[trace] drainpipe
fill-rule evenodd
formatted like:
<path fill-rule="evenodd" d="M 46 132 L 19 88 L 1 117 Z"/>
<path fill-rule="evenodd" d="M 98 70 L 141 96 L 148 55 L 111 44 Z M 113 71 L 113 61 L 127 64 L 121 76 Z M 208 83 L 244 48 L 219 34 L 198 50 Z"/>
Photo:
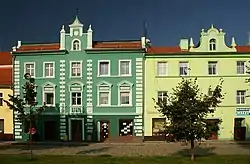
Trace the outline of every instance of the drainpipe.
<path fill-rule="evenodd" d="M 144 97 L 145 93 L 145 66 L 144 68 L 145 64 L 145 55 L 146 49 L 143 50 L 145 50 L 143 54 L 142 61 L 142 69 L 143 77 L 142 81 L 143 85 L 142 86 L 143 90 L 142 97 L 143 101 L 142 106 L 142 140 L 144 143 L 144 137 L 145 121 L 145 115 L 144 117 L 145 111 L 145 104 L 144 106 L 145 102 L 145 95 Z"/>
<path fill-rule="evenodd" d="M 14 82 L 14 78 L 15 74 L 14 76 L 15 64 L 15 58 L 16 58 L 11 52 L 12 56 L 12 77 L 11 81 L 12 81 L 11 87 L 13 95 L 14 96 L 15 95 L 15 91 L 14 86 L 15 86 Z M 15 140 L 15 111 L 13 111 L 13 140 Z M 13 104 L 14 106 L 14 103 Z"/>

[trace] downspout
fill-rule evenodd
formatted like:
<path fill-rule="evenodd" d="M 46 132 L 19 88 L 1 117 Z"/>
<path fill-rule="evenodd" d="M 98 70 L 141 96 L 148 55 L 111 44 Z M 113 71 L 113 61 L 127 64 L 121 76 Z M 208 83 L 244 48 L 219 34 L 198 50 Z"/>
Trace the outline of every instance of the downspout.
<path fill-rule="evenodd" d="M 15 57 L 12 53 L 11 51 L 12 57 L 12 82 L 11 87 L 13 95 L 14 97 L 15 95 L 15 89 L 14 78 L 15 74 L 14 76 L 15 64 Z M 15 111 L 13 111 L 13 138 L 15 141 Z M 14 103 L 13 104 L 14 106 Z"/>
<path fill-rule="evenodd" d="M 146 48 L 145 48 L 143 53 L 142 62 L 143 60 L 142 65 L 142 71 L 143 77 L 142 81 L 143 85 L 142 86 L 143 90 L 142 97 L 143 101 L 142 106 L 142 142 L 144 142 L 145 138 L 143 137 L 145 137 L 144 133 L 145 125 L 145 98 L 144 94 L 145 96 L 145 90 L 144 92 L 145 88 L 145 66 L 144 68 L 145 64 L 145 56 Z"/>

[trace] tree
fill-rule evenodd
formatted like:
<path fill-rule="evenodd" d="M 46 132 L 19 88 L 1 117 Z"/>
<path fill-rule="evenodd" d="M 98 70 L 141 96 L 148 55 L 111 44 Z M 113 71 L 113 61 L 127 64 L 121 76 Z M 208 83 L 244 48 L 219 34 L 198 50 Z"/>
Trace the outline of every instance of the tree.
<path fill-rule="evenodd" d="M 161 113 L 166 117 L 168 121 L 168 125 L 166 127 L 166 133 L 172 135 L 176 141 L 186 141 L 191 143 L 191 160 L 194 160 L 194 145 L 195 141 L 201 141 L 201 139 L 211 137 L 213 133 L 218 131 L 221 120 L 219 120 L 216 125 L 207 121 L 207 115 L 215 112 L 216 108 L 222 101 L 224 97 L 222 93 L 222 88 L 223 80 L 221 79 L 219 84 L 212 90 L 210 85 L 211 95 L 204 94 L 200 92 L 199 86 L 197 84 L 197 77 L 195 80 L 183 78 L 181 82 L 173 89 L 173 93 L 169 95 L 166 100 L 161 101 L 157 102 L 154 100 L 156 104 L 157 110 Z"/>
<path fill-rule="evenodd" d="M 35 79 L 33 78 L 31 78 L 30 74 L 26 73 L 24 76 L 27 81 L 26 82 L 23 87 L 24 91 L 24 94 L 23 99 L 19 96 L 21 95 L 14 96 L 16 95 L 7 95 L 9 96 L 9 100 L 4 100 L 4 102 L 8 105 L 10 109 L 14 111 L 17 118 L 15 118 L 19 120 L 24 124 L 25 122 L 29 122 L 29 130 L 28 135 L 29 133 L 29 138 L 28 140 L 30 144 L 29 143 L 30 155 L 30 159 L 33 159 L 32 139 L 33 132 L 34 133 L 35 133 L 34 124 L 42 112 L 44 108 L 44 106 L 40 107 L 36 107 L 38 103 L 36 101 L 36 97 L 37 93 L 36 90 Z M 30 106 L 29 107 L 29 110 L 25 110 L 27 109 L 26 105 Z"/>

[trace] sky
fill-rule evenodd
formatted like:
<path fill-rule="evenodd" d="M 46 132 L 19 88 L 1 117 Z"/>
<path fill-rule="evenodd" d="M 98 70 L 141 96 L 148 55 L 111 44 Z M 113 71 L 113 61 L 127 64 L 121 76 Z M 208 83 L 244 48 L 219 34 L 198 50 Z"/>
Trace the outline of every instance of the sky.
<path fill-rule="evenodd" d="M 236 1 L 230 0 L 147 0 L 56 0 L 1 0 L 0 7 L 0 51 L 10 51 L 12 47 L 16 45 L 18 40 L 29 43 L 34 42 L 59 42 L 59 32 L 62 25 L 67 26 L 72 23 L 77 12 L 77 8 L 79 9 L 78 16 L 80 20 L 84 25 L 86 30 L 90 23 L 94 32 L 93 34 L 94 40 L 108 40 L 131 39 L 139 39 L 143 34 L 143 21 L 147 21 L 147 30 L 148 36 L 153 46 L 172 46 L 179 45 L 180 39 L 193 37 L 195 45 L 198 43 L 200 32 L 203 27 L 206 31 L 212 24 L 219 29 L 223 29 L 226 33 L 226 41 L 229 45 L 232 36 L 234 36 L 238 45 L 246 45 L 248 42 L 248 31 L 250 31 L 250 0 L 240 0 Z"/>

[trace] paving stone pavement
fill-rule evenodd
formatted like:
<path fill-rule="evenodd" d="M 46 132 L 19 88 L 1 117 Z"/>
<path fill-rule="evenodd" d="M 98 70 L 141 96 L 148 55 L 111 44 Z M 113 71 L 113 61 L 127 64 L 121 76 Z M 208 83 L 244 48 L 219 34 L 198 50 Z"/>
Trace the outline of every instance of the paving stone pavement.
<path fill-rule="evenodd" d="M 62 145 L 58 146 L 54 145 L 55 146 L 49 145 L 33 145 L 34 150 L 34 154 L 49 155 L 92 155 L 115 156 L 156 156 L 179 155 L 185 155 L 189 154 L 189 147 L 179 143 L 167 143 L 161 142 L 163 143 L 101 143 L 89 144 L 85 146 L 81 145 L 80 146 L 76 145 Z M 250 145 L 240 144 L 232 144 L 228 143 L 222 144 L 208 143 L 204 143 L 196 147 L 196 154 L 201 155 L 207 155 L 218 154 L 222 155 L 239 154 L 250 154 Z M 0 154 L 24 154 L 29 153 L 28 147 L 27 145 L 23 145 L 18 147 L 0 147 Z"/>

